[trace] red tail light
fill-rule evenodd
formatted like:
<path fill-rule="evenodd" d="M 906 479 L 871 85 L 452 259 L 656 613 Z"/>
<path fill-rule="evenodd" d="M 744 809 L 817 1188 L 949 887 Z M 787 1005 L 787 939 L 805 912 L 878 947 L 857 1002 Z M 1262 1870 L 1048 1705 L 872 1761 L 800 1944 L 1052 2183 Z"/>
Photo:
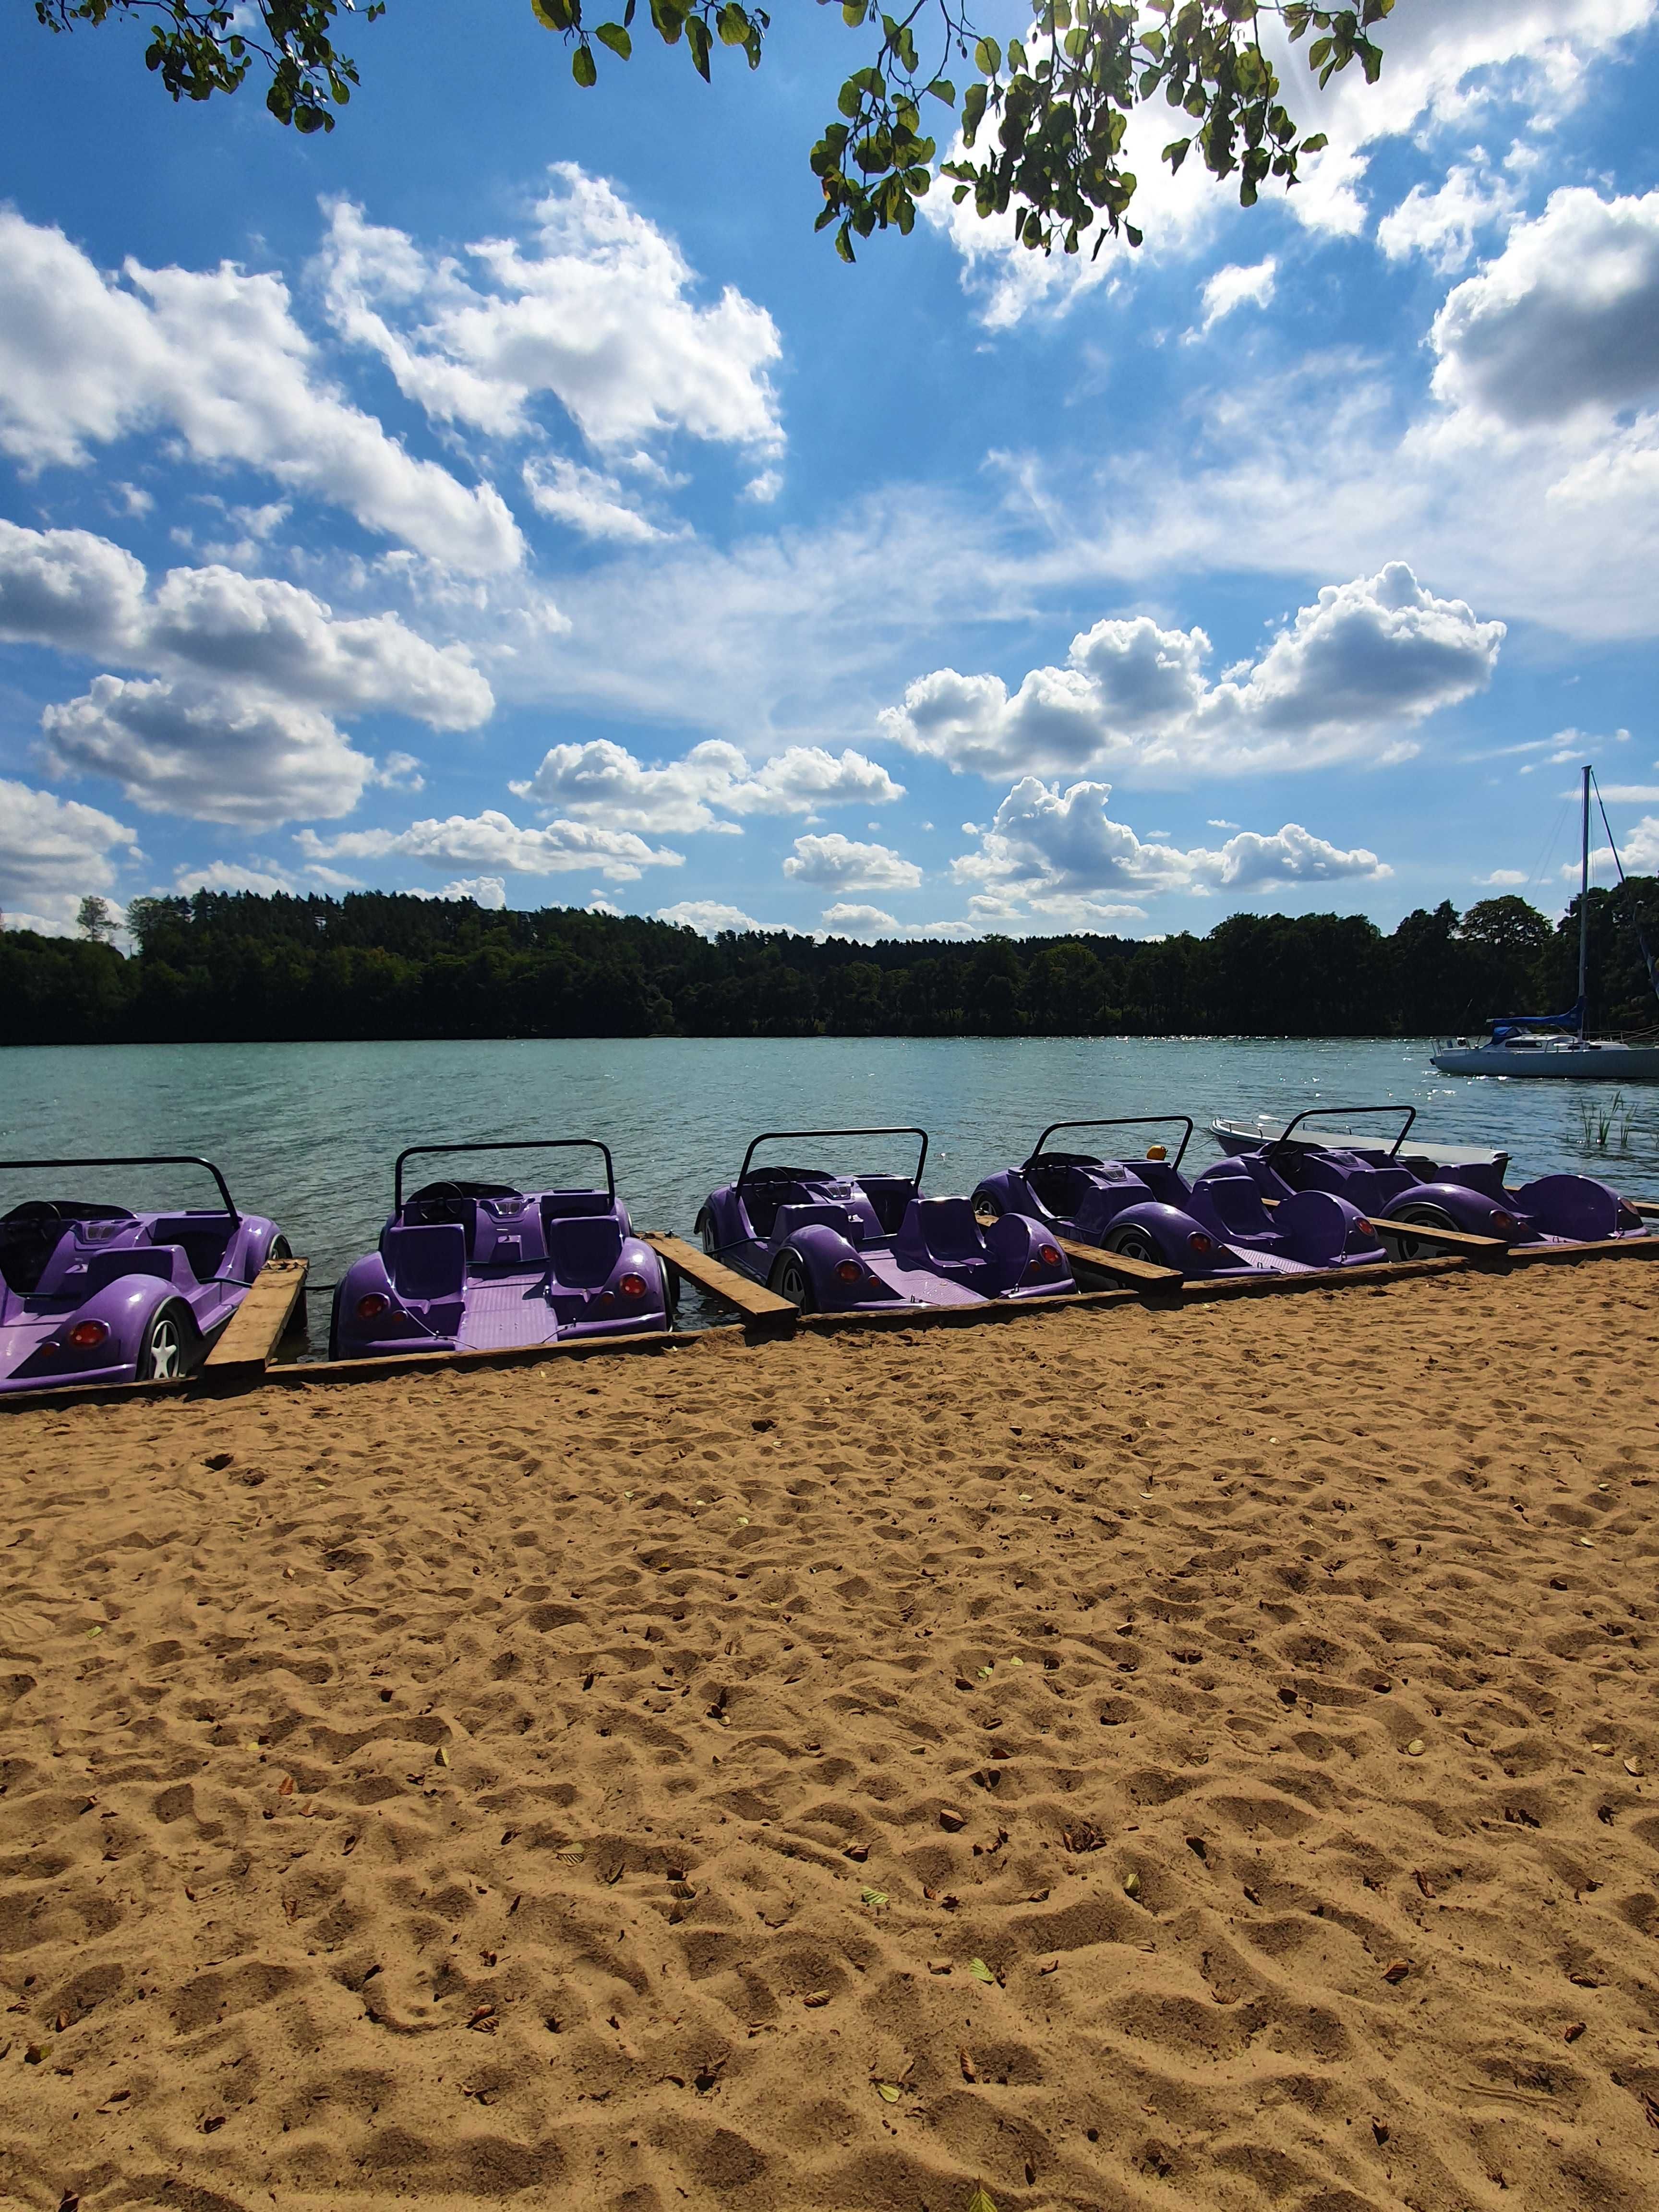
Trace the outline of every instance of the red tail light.
<path fill-rule="evenodd" d="M 1351 1226 L 1350 1239 L 1371 1243 L 1376 1241 L 1376 1232 L 1373 1223 L 1368 1218 L 1360 1216 Z"/>
<path fill-rule="evenodd" d="M 837 1279 L 843 1283 L 850 1285 L 860 1282 L 864 1273 L 863 1267 L 858 1262 L 850 1260 L 838 1263 L 835 1271 Z"/>
<path fill-rule="evenodd" d="M 1058 1267 L 1061 1261 L 1061 1253 L 1054 1244 L 1045 1243 L 1039 1249 L 1038 1257 L 1045 1267 Z"/>
<path fill-rule="evenodd" d="M 1207 1255 L 1213 1248 L 1214 1240 L 1204 1231 L 1196 1230 L 1189 1233 L 1187 1241 L 1190 1249 L 1200 1255 Z"/>
<path fill-rule="evenodd" d="M 639 1298 L 646 1295 L 647 1286 L 644 1278 L 635 1273 L 629 1273 L 621 1278 L 617 1286 L 619 1295 L 629 1298 Z"/>
<path fill-rule="evenodd" d="M 373 1321 L 388 1311 L 390 1302 L 386 1297 L 378 1293 L 368 1293 L 357 1301 L 356 1312 L 359 1318 L 364 1321 Z"/>
<path fill-rule="evenodd" d="M 110 1334 L 107 1325 L 101 1321 L 90 1319 L 76 1323 L 68 1333 L 68 1342 L 76 1348 L 84 1350 L 94 1348 L 102 1344 Z"/>

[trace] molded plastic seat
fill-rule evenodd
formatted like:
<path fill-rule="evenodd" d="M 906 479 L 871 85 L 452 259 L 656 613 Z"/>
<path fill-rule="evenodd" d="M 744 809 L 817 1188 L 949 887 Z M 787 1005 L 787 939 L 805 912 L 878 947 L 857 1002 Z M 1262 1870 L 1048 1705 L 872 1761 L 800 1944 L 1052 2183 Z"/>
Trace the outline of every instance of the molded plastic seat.
<path fill-rule="evenodd" d="M 1252 1180 L 1247 1176 L 1210 1176 L 1206 1175 L 1194 1188 L 1195 1197 L 1201 1191 L 1228 1237 L 1251 1239 L 1272 1236 L 1274 1225 Z"/>
<path fill-rule="evenodd" d="M 1514 1200 L 1517 1211 L 1535 1223 L 1545 1234 L 1586 1241 L 1613 1237 L 1619 1231 L 1619 1199 L 1611 1188 L 1589 1178 L 1566 1173 L 1541 1177 L 1522 1186 Z"/>
<path fill-rule="evenodd" d="M 540 1201 L 540 1211 L 544 1223 L 554 1219 L 603 1215 L 611 1212 L 613 1202 L 605 1191 L 582 1189 L 550 1192 L 543 1195 Z"/>
<path fill-rule="evenodd" d="M 907 1215 L 901 1239 L 907 1246 L 914 1243 L 936 1265 L 946 1266 L 982 1262 L 987 1257 L 985 1238 L 978 1225 L 970 1200 L 963 1196 L 915 1200 Z"/>
<path fill-rule="evenodd" d="M 198 1282 L 209 1283 L 220 1273 L 234 1226 L 228 1216 L 203 1218 L 185 1216 L 158 1218 L 152 1226 L 149 1241 L 157 1246 L 175 1245 L 181 1247 Z"/>
<path fill-rule="evenodd" d="M 614 1216 L 608 1213 L 601 1217 L 583 1216 L 556 1217 L 547 1222 L 548 1255 L 555 1281 L 571 1289 L 599 1288 L 609 1278 L 621 1255 L 623 1232 Z"/>
<path fill-rule="evenodd" d="M 390 1278 L 400 1297 L 424 1303 L 459 1297 L 464 1291 L 467 1254 L 466 1234 L 458 1223 L 391 1225 L 382 1233 L 381 1253 Z"/>

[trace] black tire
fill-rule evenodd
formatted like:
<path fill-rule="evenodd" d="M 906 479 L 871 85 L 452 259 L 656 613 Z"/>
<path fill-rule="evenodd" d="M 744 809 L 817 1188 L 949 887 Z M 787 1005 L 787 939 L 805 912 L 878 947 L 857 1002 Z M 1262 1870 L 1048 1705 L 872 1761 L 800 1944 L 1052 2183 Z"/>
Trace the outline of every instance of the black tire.
<path fill-rule="evenodd" d="M 698 1215 L 696 1225 L 704 1254 L 708 1256 L 716 1256 L 718 1249 L 712 1218 L 705 1209 Z"/>
<path fill-rule="evenodd" d="M 1457 1226 L 1445 1209 L 1429 1202 L 1408 1206 L 1388 1218 L 1404 1223 L 1414 1223 L 1426 1228 L 1452 1231 Z M 1425 1241 L 1401 1237 L 1397 1242 L 1398 1256 L 1404 1261 L 1432 1255 L 1437 1248 Z"/>
<path fill-rule="evenodd" d="M 973 1202 L 975 1217 L 981 1221 L 994 1221 L 1001 1218 L 1005 1211 L 1001 1199 L 994 1192 L 985 1189 L 975 1191 Z"/>
<path fill-rule="evenodd" d="M 769 1286 L 779 1296 L 784 1297 L 803 1312 L 813 1310 L 815 1303 L 810 1275 L 801 1255 L 792 1249 L 787 1249 L 774 1263 Z"/>
<path fill-rule="evenodd" d="M 267 1256 L 268 1260 L 290 1261 L 294 1256 L 289 1241 L 283 1236 L 279 1234 L 273 1241 Z"/>
<path fill-rule="evenodd" d="M 1140 1224 L 1132 1224 L 1109 1231 L 1104 1249 L 1125 1257 L 1158 1265 L 1167 1265 L 1163 1254 L 1149 1231 Z"/>
<path fill-rule="evenodd" d="M 187 1308 L 180 1302 L 169 1299 L 158 1309 L 146 1326 L 137 1357 L 136 1376 L 137 1380 L 178 1380 L 188 1373 L 196 1346 L 198 1334 Z"/>

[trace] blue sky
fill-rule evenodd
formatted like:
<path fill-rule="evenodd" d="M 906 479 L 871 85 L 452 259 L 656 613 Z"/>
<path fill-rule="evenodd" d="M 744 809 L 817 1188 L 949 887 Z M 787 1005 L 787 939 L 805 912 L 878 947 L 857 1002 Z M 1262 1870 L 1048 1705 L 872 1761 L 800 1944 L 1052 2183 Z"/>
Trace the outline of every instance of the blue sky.
<path fill-rule="evenodd" d="M 725 54 L 708 88 L 648 34 L 587 94 L 522 0 L 465 11 L 397 0 L 379 24 L 347 23 L 365 84 L 331 137 L 301 139 L 269 120 L 256 93 L 175 109 L 142 68 L 142 26 L 51 38 L 18 8 L 3 31 L 9 131 L 0 163 L 0 900 L 9 925 L 68 928 L 82 893 L 371 884 L 525 907 L 554 903 L 854 934 L 1201 931 L 1238 908 L 1401 912 L 1516 889 L 1557 912 L 1576 845 L 1575 765 L 1595 761 L 1627 865 L 1659 868 L 1656 519 L 1659 487 L 1659 158 L 1646 120 L 1659 89 L 1658 0 L 1397 0 L 1379 87 L 1340 78 L 1322 100 L 1291 65 L 1298 118 L 1331 137 L 1297 192 L 1245 211 L 1198 170 L 1159 173 L 1160 115 L 1136 159 L 1146 246 L 1081 264 L 1029 254 L 936 195 L 911 240 L 872 239 L 848 270 L 811 229 L 817 203 L 805 155 L 863 46 L 832 9 L 779 6 L 760 72 Z M 1019 30 L 1019 10 L 988 7 L 985 28 Z"/>

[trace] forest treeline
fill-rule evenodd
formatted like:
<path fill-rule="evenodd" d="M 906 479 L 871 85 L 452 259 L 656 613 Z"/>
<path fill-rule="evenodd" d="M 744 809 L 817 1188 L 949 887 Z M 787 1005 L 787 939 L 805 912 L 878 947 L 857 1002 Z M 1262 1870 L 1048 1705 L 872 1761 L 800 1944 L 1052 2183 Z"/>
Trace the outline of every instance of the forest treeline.
<path fill-rule="evenodd" d="M 1557 925 L 1516 896 L 1412 911 L 1389 933 L 1363 916 L 1232 915 L 1207 933 L 1140 941 L 1105 936 L 861 942 L 774 933 L 702 935 L 661 921 L 569 908 L 488 912 L 471 903 L 375 891 L 331 897 L 203 892 L 132 901 L 127 914 L 136 950 L 12 930 L 0 935 L 0 1041 L 20 1043 L 530 1036 L 1099 1035 L 1425 1035 L 1477 1027 L 1494 1013 L 1561 1010 L 1576 994 L 1577 906 Z M 1613 1030 L 1650 1025 L 1656 1015 L 1632 921 L 1659 941 L 1659 878 L 1639 878 L 1619 892 L 1591 890 L 1592 1021 Z"/>

